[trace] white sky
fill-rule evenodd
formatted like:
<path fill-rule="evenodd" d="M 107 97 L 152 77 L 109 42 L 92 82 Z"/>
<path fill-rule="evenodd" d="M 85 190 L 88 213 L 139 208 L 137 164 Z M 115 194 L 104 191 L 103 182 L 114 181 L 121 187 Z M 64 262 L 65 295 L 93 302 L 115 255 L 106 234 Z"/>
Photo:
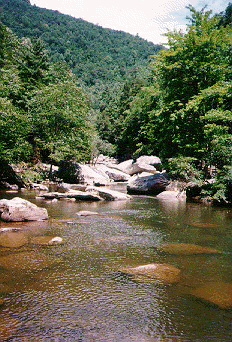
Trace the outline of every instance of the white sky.
<path fill-rule="evenodd" d="M 31 4 L 39 7 L 56 10 L 62 13 L 70 15 L 77 18 L 81 18 L 89 22 L 100 25 L 105 28 L 110 28 L 116 30 L 121 30 L 135 35 L 137 34 L 141 37 L 156 44 L 162 43 L 166 43 L 166 38 L 161 35 L 169 30 L 178 29 L 184 30 L 187 22 L 185 18 L 190 13 L 185 7 L 190 4 L 199 11 L 207 4 L 207 9 L 213 10 L 213 13 L 219 13 L 225 10 L 231 0 L 222 0 L 30 0 Z"/>

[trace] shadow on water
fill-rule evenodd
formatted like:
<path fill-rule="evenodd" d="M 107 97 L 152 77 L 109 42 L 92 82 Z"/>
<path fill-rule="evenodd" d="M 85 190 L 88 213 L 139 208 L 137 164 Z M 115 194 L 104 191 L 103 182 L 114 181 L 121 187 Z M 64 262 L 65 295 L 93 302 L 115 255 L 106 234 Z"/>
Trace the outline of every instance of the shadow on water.
<path fill-rule="evenodd" d="M 105 202 L 72 202 L 62 201 L 54 202 L 35 199 L 36 192 L 25 192 L 20 196 L 48 209 L 50 219 L 46 222 L 10 223 L 0 222 L 0 228 L 12 227 L 24 234 L 22 245 L 17 234 L 17 247 L 8 247 L 0 246 L 0 324 L 8 328 L 0 330 L 0 340 L 17 341 L 45 341 L 122 342 L 183 341 L 214 342 L 232 340 L 232 295 L 230 296 L 230 286 L 232 282 L 232 236 L 231 209 L 216 208 L 179 201 L 162 201 L 151 197 L 135 196 L 129 201 Z M 179 268 L 181 272 L 180 281 L 171 285 L 163 285 L 157 282 L 141 281 L 118 271 L 123 267 L 133 267 L 150 263 L 165 263 Z M 161 252 L 159 246 L 170 243 L 181 243 L 198 245 L 213 248 L 223 252 L 218 254 L 178 254 Z M 227 302 L 231 303 L 231 307 L 223 308 L 206 298 L 197 297 L 195 292 L 203 286 L 217 283 L 222 284 L 220 289 L 228 289 Z M 32 243 L 34 237 L 41 236 L 59 236 L 63 238 L 64 243 L 56 246 L 49 246 Z M 100 214 L 94 217 L 78 218 L 75 214 L 80 210 L 96 211 Z M 7 194 L 11 199 L 16 194 Z M 1 194 L 2 198 L 6 198 L 6 194 Z"/>

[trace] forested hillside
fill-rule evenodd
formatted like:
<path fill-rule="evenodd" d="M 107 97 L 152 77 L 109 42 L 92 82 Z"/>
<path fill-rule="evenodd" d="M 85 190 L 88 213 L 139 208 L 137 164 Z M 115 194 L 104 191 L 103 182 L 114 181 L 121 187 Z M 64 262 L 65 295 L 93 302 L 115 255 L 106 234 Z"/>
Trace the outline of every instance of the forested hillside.
<path fill-rule="evenodd" d="M 41 161 L 57 163 L 64 158 L 85 161 L 101 152 L 115 155 L 121 160 L 145 154 L 154 154 L 160 156 L 166 169 L 179 179 L 186 181 L 193 180 L 203 185 L 207 178 L 214 176 L 216 180 L 210 188 L 204 188 L 205 195 L 209 194 L 223 203 L 232 202 L 232 23 L 232 3 L 220 14 L 214 15 L 204 7 L 200 12 L 189 6 L 189 22 L 186 33 L 178 32 L 168 32 L 169 49 L 162 49 L 137 37 L 121 32 L 107 30 L 84 21 L 33 6 L 26 0 L 0 0 L 1 13 L 0 42 L 0 157 L 10 162 Z"/>
<path fill-rule="evenodd" d="M 29 0 L 0 0 L 0 20 L 15 33 L 18 37 L 41 38 L 45 43 L 50 58 L 52 63 L 59 61 L 66 61 L 72 69 L 75 75 L 83 81 L 85 85 L 91 86 L 101 81 L 104 83 L 109 82 L 120 82 L 126 79 L 130 73 L 142 67 L 147 66 L 150 56 L 159 52 L 162 47 L 124 32 L 105 29 L 101 27 L 90 23 L 81 19 L 76 19 L 70 16 L 61 14 L 57 11 L 49 10 L 30 5 Z"/>

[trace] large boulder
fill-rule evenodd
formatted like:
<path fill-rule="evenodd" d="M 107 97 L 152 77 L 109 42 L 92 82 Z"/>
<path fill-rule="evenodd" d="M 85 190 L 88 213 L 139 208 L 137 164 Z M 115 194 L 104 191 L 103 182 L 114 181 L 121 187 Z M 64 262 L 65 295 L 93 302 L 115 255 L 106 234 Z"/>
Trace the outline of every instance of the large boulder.
<path fill-rule="evenodd" d="M 11 221 L 31 221 L 44 220 L 48 219 L 48 214 L 46 209 L 38 207 L 34 204 L 28 201 L 18 197 L 16 197 L 11 200 L 4 199 L 0 200 L 0 214 L 1 220 L 8 222 Z"/>
<path fill-rule="evenodd" d="M 148 172 L 154 174 L 156 174 L 161 168 L 161 161 L 158 157 L 152 156 L 141 156 L 134 161 L 133 159 L 128 160 L 121 163 L 116 166 L 117 168 L 127 174 L 132 175 L 144 172 Z"/>
<path fill-rule="evenodd" d="M 127 192 L 131 194 L 136 194 L 153 195 L 157 195 L 165 190 L 169 183 L 169 180 L 168 180 L 166 175 L 164 174 L 145 175 L 141 174 L 142 175 L 135 176 L 130 179 L 127 186 Z"/>
<path fill-rule="evenodd" d="M 100 197 L 105 200 L 110 201 L 127 200 L 131 199 L 131 196 L 127 194 L 117 191 L 109 189 L 97 188 L 93 188 L 92 190 L 97 192 Z"/>
<path fill-rule="evenodd" d="M 94 167 L 97 172 L 100 172 L 105 174 L 112 180 L 116 182 L 124 182 L 129 180 L 130 176 L 130 175 L 124 172 L 117 169 L 112 165 L 112 167 L 107 166 L 103 164 L 95 164 Z"/>
<path fill-rule="evenodd" d="M 73 190 L 69 190 L 69 191 L 64 193 L 58 192 L 41 193 L 37 198 L 41 198 L 50 200 L 57 199 L 71 199 L 89 201 L 99 201 L 103 199 L 98 195 L 97 191 L 85 191 Z"/>
<path fill-rule="evenodd" d="M 141 164 L 139 163 L 144 164 L 146 164 L 152 166 L 156 168 L 156 170 L 161 170 L 161 161 L 159 157 L 153 156 L 139 156 L 141 157 L 137 158 L 136 163 Z"/>
<path fill-rule="evenodd" d="M 104 186 L 110 183 L 110 179 L 107 175 L 102 172 L 98 171 L 93 167 L 72 161 L 62 161 L 60 164 L 58 175 L 64 182 L 72 184 L 96 185 L 100 186 Z"/>

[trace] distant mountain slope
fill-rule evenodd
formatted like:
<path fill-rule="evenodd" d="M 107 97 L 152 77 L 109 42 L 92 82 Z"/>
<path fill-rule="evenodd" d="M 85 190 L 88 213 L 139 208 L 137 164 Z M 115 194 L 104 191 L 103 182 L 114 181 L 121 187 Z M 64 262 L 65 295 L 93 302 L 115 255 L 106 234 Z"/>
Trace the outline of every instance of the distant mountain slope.
<path fill-rule="evenodd" d="M 40 37 L 46 44 L 52 63 L 61 60 L 65 60 L 71 67 L 74 73 L 88 86 L 92 86 L 98 81 L 105 83 L 112 81 L 117 82 L 123 81 L 128 73 L 134 70 L 147 65 L 150 56 L 158 53 L 162 46 L 154 44 L 136 36 L 131 35 L 125 32 L 106 29 L 83 20 L 74 18 L 55 11 L 44 9 L 31 5 L 29 0 L 0 0 L 0 20 L 14 32 L 19 37 Z"/>

